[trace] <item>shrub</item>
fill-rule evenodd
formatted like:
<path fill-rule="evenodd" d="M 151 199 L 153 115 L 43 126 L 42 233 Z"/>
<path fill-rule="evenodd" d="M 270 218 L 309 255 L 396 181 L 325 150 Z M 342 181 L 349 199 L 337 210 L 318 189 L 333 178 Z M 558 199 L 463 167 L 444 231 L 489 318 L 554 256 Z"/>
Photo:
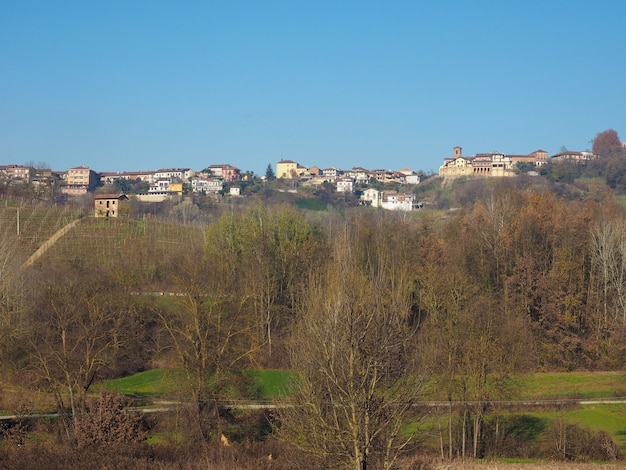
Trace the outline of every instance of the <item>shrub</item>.
<path fill-rule="evenodd" d="M 128 403 L 123 396 L 115 392 L 102 391 L 99 398 L 87 405 L 86 412 L 77 419 L 75 434 L 78 446 L 83 447 L 93 445 L 135 444 L 145 440 L 147 432 L 140 414 L 128 410 Z"/>

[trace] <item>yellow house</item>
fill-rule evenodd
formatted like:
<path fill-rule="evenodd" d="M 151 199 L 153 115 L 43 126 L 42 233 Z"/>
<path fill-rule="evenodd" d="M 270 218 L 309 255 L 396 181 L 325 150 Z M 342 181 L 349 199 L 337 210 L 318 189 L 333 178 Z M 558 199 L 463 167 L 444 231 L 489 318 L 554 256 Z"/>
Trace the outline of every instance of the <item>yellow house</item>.
<path fill-rule="evenodd" d="M 170 183 L 168 187 L 168 192 L 170 193 L 174 193 L 180 196 L 182 196 L 183 192 L 183 183 Z"/>
<path fill-rule="evenodd" d="M 297 176 L 298 163 L 290 160 L 281 159 L 276 166 L 276 178 L 284 178 L 289 179 L 296 178 Z"/>

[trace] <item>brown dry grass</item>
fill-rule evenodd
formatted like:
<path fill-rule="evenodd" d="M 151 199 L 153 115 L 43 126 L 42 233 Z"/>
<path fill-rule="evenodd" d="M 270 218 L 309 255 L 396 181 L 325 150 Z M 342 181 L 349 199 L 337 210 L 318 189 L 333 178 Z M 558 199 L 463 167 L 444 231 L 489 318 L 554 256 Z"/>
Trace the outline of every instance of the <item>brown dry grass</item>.
<path fill-rule="evenodd" d="M 526 470 L 612 470 L 623 469 L 626 467 L 625 463 L 606 464 L 584 463 L 560 462 L 517 463 L 493 462 L 479 462 L 464 461 L 460 462 L 433 464 L 430 470 Z"/>

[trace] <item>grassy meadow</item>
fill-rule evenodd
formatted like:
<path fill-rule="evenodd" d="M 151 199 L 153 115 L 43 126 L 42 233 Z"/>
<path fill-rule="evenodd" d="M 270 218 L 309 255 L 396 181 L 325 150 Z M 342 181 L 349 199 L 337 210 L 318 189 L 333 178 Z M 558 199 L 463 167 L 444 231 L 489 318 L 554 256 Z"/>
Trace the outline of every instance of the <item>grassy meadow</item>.
<path fill-rule="evenodd" d="M 513 381 L 519 390 L 515 399 L 522 401 L 528 400 L 575 399 L 606 401 L 610 402 L 622 397 L 626 397 L 626 374 L 619 372 L 573 372 L 569 373 L 540 373 L 513 377 Z M 535 423 L 537 429 L 528 431 L 537 434 L 551 423 L 561 420 L 595 431 L 603 430 L 609 434 L 624 453 L 626 453 L 626 403 L 596 403 L 569 406 L 559 410 L 535 411 L 531 410 L 507 415 L 516 417 L 521 422 L 525 420 Z M 120 392 L 133 397 L 150 397 L 154 399 L 172 399 L 185 378 L 184 372 L 180 370 L 155 369 L 119 379 L 112 380 L 98 384 L 96 389 L 103 388 Z M 244 393 L 247 398 L 264 401 L 284 395 L 288 389 L 293 372 L 278 370 L 251 370 L 246 373 L 247 383 Z M 425 424 L 429 426 L 438 426 L 432 418 Z M 406 429 L 414 429 L 413 425 Z"/>

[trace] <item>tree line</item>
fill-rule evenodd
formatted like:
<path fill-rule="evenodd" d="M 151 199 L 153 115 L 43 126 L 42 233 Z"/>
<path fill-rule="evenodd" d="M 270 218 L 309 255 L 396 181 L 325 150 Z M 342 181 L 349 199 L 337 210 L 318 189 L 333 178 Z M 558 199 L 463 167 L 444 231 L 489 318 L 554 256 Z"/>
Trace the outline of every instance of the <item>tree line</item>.
<path fill-rule="evenodd" d="M 217 439 L 224 431 L 220 401 L 245 383 L 245 371 L 254 368 L 282 368 L 297 371 L 289 401 L 303 406 L 283 406 L 274 417 L 276 436 L 328 466 L 392 468 L 399 455 L 419 445 L 420 432 L 406 433 L 407 421 L 419 422 L 422 414 L 416 405 L 427 381 L 437 397 L 450 403 L 446 427 L 438 430 L 443 456 L 482 457 L 486 446 L 485 417 L 492 401 L 514 396 L 508 377 L 519 372 L 620 369 L 624 365 L 626 325 L 626 216 L 611 196 L 597 201 L 567 201 L 550 192 L 501 183 L 489 185 L 477 202 L 448 214 L 410 216 L 368 209 L 344 213 L 303 213 L 291 207 L 258 204 L 225 214 L 204 227 L 173 226 L 172 240 L 162 240 L 151 222 L 112 221 L 100 230 L 117 234 L 93 254 L 99 239 L 93 234 L 87 243 L 78 239 L 27 269 L 20 269 L 7 242 L 1 255 L 0 280 L 0 350 L 5 381 L 48 391 L 60 413 L 63 441 L 79 443 L 85 426 L 79 419 L 90 409 L 88 395 L 96 382 L 160 366 L 183 369 L 180 396 L 187 405 L 188 433 L 201 442 Z M 136 296 L 131 293 L 164 290 L 182 294 L 169 297 Z"/>

